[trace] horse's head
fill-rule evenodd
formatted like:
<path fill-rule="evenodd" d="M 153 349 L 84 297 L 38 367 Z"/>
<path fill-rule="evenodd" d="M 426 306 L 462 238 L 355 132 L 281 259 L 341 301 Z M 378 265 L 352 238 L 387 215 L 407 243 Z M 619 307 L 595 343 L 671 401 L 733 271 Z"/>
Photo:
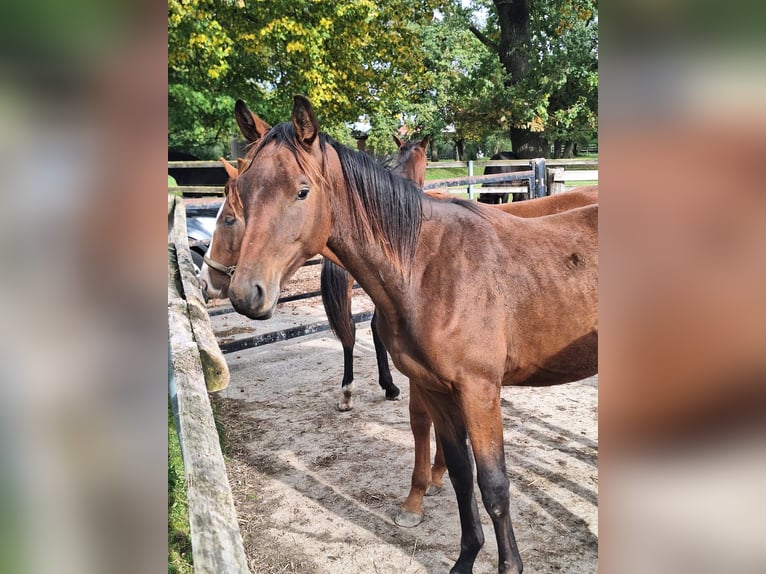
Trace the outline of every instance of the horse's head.
<path fill-rule="evenodd" d="M 391 172 L 416 183 L 422 188 L 424 184 L 427 161 L 427 156 L 426 152 L 430 137 L 427 135 L 420 141 L 411 141 L 405 142 L 395 135 L 393 137 L 399 148 L 397 154 L 394 165 L 391 168 Z"/>
<path fill-rule="evenodd" d="M 245 226 L 242 205 L 236 186 L 238 176 L 248 164 L 250 152 L 245 159 L 237 158 L 238 168 L 236 169 L 222 157 L 221 161 L 230 178 L 225 187 L 224 201 L 216 217 L 216 226 L 201 269 L 201 286 L 209 298 L 226 298 L 229 285 L 234 272 L 240 249 Z M 242 133 L 252 146 L 272 127 L 254 114 L 242 100 L 237 100 L 235 107 L 235 118 Z"/>
<path fill-rule="evenodd" d="M 265 319 L 271 316 L 276 306 L 281 287 L 307 259 L 318 253 L 325 247 L 331 228 L 330 201 L 322 171 L 324 156 L 320 143 L 319 126 L 309 101 L 304 96 L 295 96 L 292 120 L 273 127 L 252 152 L 252 158 L 238 178 L 237 188 L 243 204 L 245 226 L 241 249 L 229 290 L 229 297 L 237 312 L 256 319 Z"/>
<path fill-rule="evenodd" d="M 244 221 L 242 204 L 236 189 L 237 179 L 237 170 L 226 161 L 222 159 L 230 178 L 225 187 L 225 196 L 224 201 L 216 217 L 215 229 L 205 256 L 200 275 L 201 286 L 209 298 L 223 298 L 227 296 L 228 287 L 236 265 L 244 232 Z"/>

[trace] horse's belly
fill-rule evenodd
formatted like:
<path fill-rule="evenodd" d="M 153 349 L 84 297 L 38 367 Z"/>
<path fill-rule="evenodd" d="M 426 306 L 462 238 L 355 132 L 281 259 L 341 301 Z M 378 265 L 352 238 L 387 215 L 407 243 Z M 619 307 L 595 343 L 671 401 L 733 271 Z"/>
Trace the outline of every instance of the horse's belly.
<path fill-rule="evenodd" d="M 547 386 L 577 381 L 595 375 L 598 371 L 598 335 L 595 331 L 580 338 L 558 351 L 537 361 L 513 367 L 508 369 L 503 381 L 503 386 Z"/>

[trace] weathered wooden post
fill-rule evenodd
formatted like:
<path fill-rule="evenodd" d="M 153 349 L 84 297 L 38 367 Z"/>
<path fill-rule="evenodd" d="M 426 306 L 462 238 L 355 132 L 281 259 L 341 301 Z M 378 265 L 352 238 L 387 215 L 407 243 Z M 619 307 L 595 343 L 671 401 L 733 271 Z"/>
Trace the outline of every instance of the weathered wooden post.
<path fill-rule="evenodd" d="M 565 191 L 565 184 L 563 177 L 565 169 L 563 168 L 548 168 L 548 187 L 551 195 L 562 193 Z"/>
<path fill-rule="evenodd" d="M 168 321 L 170 354 L 168 383 L 182 452 L 187 490 L 193 556 L 195 573 L 216 574 L 222 572 L 241 574 L 249 573 L 245 551 L 207 390 L 224 388 L 228 383 L 229 371 L 213 337 L 214 351 L 206 348 L 207 344 L 196 308 L 199 288 L 195 280 L 187 241 L 183 201 L 179 198 L 168 196 L 169 235 L 168 240 Z M 218 358 L 202 358 L 210 353 L 216 354 Z M 200 308 L 209 326 L 209 321 L 205 309 Z"/>

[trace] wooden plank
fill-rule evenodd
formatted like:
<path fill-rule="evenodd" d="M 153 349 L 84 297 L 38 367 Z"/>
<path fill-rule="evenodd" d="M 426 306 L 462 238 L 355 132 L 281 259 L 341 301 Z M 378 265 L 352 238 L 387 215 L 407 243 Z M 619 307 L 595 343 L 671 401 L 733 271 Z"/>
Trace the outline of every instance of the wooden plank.
<path fill-rule="evenodd" d="M 546 167 L 572 167 L 576 166 L 581 167 L 598 168 L 598 159 L 584 159 L 572 158 L 570 159 L 554 159 L 546 160 Z"/>
<path fill-rule="evenodd" d="M 231 353 L 276 342 L 326 331 L 330 329 L 329 323 L 325 321 L 310 324 L 306 324 L 277 331 L 241 338 L 230 342 L 222 343 L 221 348 L 224 353 Z M 352 320 L 357 324 L 371 319 L 374 311 L 364 311 L 352 315 Z"/>
<path fill-rule="evenodd" d="M 445 168 L 468 168 L 468 162 L 456 161 L 438 161 L 436 162 L 428 162 L 426 168 L 426 169 Z"/>
<path fill-rule="evenodd" d="M 224 193 L 224 186 L 175 186 L 173 187 L 169 187 L 169 191 L 174 191 L 183 195 L 199 195 L 222 196 Z"/>
<path fill-rule="evenodd" d="M 183 297 L 186 301 L 187 309 L 192 325 L 194 337 L 199 348 L 202 364 L 208 391 L 214 392 L 227 387 L 230 377 L 228 366 L 218 345 L 206 309 L 204 300 L 194 268 L 188 243 L 184 203 L 181 198 L 177 198 L 175 203 L 174 222 L 171 240 L 175 246 L 183 291 Z"/>
<path fill-rule="evenodd" d="M 598 170 L 564 170 L 563 172 L 554 174 L 553 182 L 582 181 L 598 181 Z"/>
<path fill-rule="evenodd" d="M 472 185 L 510 182 L 511 181 L 521 181 L 534 176 L 534 172 L 530 170 L 522 171 L 510 173 L 483 175 L 465 176 L 454 178 L 431 180 L 426 181 L 423 187 L 424 190 L 441 189 L 445 188 Z"/>
<path fill-rule="evenodd" d="M 525 185 L 526 186 L 517 186 L 495 187 L 476 187 L 474 190 L 475 193 L 505 193 L 503 194 L 512 193 L 528 193 L 530 187 Z"/>
<path fill-rule="evenodd" d="M 229 483 L 206 387 L 198 348 L 186 310 L 187 306 L 181 294 L 181 279 L 177 265 L 175 245 L 168 244 L 168 320 L 172 370 L 176 395 L 178 430 L 185 471 L 194 567 L 195 573 L 216 574 L 223 572 L 248 573 L 247 560 Z"/>
<path fill-rule="evenodd" d="M 218 160 L 196 160 L 194 161 L 168 161 L 168 168 L 216 168 L 223 167 L 222 163 Z M 237 167 L 236 163 L 229 162 L 233 167 Z"/>
<path fill-rule="evenodd" d="M 529 167 L 531 159 L 516 159 L 514 160 L 490 160 L 486 161 L 482 160 L 479 164 L 477 160 L 473 160 L 474 167 L 499 166 L 522 166 Z M 468 168 L 468 162 L 460 161 L 452 161 L 446 162 L 439 161 L 435 162 L 428 162 L 426 167 L 427 169 L 450 168 Z M 595 161 L 593 160 L 579 160 L 582 161 Z M 591 163 L 582 165 L 592 165 Z M 559 160 L 562 161 L 570 161 L 568 160 Z M 546 166 L 547 164 L 548 160 L 546 160 Z"/>

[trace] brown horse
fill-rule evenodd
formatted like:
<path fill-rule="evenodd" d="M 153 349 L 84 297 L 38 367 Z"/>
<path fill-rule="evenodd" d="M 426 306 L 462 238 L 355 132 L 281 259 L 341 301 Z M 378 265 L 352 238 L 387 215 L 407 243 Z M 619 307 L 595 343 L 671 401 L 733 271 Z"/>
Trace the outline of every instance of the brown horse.
<path fill-rule="evenodd" d="M 438 201 L 422 194 L 414 184 L 390 174 L 367 156 L 340 145 L 322 133 L 308 99 L 296 95 L 291 121 L 275 126 L 258 142 L 251 162 L 238 177 L 236 189 L 241 198 L 246 226 L 236 271 L 228 291 L 235 310 L 254 319 L 267 319 L 273 314 L 281 287 L 307 259 L 329 247 L 376 303 L 379 333 L 399 370 L 410 378 L 410 392 L 432 419 L 456 494 L 462 530 L 460 555 L 451 573 L 470 573 L 484 539 L 474 495 L 470 441 L 483 503 L 493 522 L 499 553 L 498 572 L 521 572 L 522 566 L 511 523 L 500 404 L 501 385 L 550 385 L 582 379 L 597 372 L 597 205 L 589 206 L 546 217 L 522 219 L 469 201 Z"/>
<path fill-rule="evenodd" d="M 416 452 L 410 491 L 395 518 L 397 525 L 411 528 L 422 522 L 424 513 L 422 505 L 423 497 L 441 492 L 446 467 L 440 445 L 437 440 L 434 462 L 430 467 L 430 431 L 432 424 L 423 406 L 414 397 L 409 403 L 411 424 Z M 321 284 L 322 300 L 332 329 L 341 342 L 344 353 L 344 370 L 338 409 L 345 412 L 353 407 L 353 349 L 355 345 L 355 324 L 351 316 L 351 298 L 354 278 L 326 256 L 322 263 Z M 225 199 L 216 222 L 216 230 L 205 260 L 217 273 L 211 273 L 203 267 L 203 284 L 210 282 L 212 297 L 225 296 L 239 252 L 244 224 L 236 193 L 231 196 L 234 206 L 230 204 L 231 180 L 225 188 Z M 497 209 L 522 217 L 540 217 L 595 203 L 598 199 L 598 186 L 576 188 L 566 193 L 527 201 L 493 205 Z M 427 162 L 426 153 L 428 136 L 420 141 L 405 142 L 394 136 L 398 149 L 397 154 L 382 163 L 391 171 L 423 186 Z M 376 316 L 373 315 L 371 326 L 381 388 L 385 391 L 387 400 L 398 400 L 400 392 L 393 381 L 388 362 L 387 352 L 377 333 Z M 234 112 L 243 134 L 251 143 L 255 142 L 271 127 L 249 110 L 244 102 L 239 101 Z M 452 195 L 438 191 L 427 191 L 427 195 L 439 199 L 452 200 Z M 223 157 L 222 161 L 231 179 L 238 177 L 238 172 Z M 247 159 L 238 159 L 239 171 L 248 163 Z"/>

